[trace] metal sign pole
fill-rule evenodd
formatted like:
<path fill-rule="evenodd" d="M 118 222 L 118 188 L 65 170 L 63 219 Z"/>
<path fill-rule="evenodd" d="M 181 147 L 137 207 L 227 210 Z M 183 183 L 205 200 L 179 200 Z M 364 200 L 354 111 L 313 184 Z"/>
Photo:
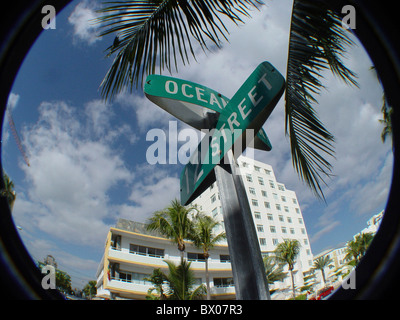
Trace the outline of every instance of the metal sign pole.
<path fill-rule="evenodd" d="M 237 300 L 269 300 L 270 297 L 266 275 L 256 232 L 248 200 L 243 182 L 231 149 L 225 156 L 230 161 L 227 165 L 223 161 L 215 167 L 216 182 L 219 189 L 223 215 L 231 262 Z"/>

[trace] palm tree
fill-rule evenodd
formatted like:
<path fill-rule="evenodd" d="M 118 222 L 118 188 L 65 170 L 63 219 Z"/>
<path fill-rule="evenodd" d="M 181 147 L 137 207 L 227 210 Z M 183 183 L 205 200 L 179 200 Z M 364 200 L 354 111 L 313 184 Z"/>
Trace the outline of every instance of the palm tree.
<path fill-rule="evenodd" d="M 393 109 L 388 103 L 385 93 L 383 93 L 382 98 L 382 105 L 381 110 L 383 117 L 384 118 L 378 121 L 384 125 L 384 127 L 381 133 L 381 139 L 384 144 L 388 136 L 392 137 L 392 121 L 391 121 L 393 113 Z M 374 71 L 378 81 L 381 83 L 381 81 L 376 71 L 375 65 L 374 67 L 373 65 L 370 69 Z"/>
<path fill-rule="evenodd" d="M 364 233 L 357 235 L 354 239 L 348 242 L 345 251 L 346 249 L 346 254 L 345 259 L 348 260 L 350 265 L 356 266 L 360 261 L 365 254 L 368 248 L 374 237 L 375 236 L 371 233 Z"/>
<path fill-rule="evenodd" d="M 329 266 L 332 264 L 333 260 L 327 256 L 321 256 L 314 261 L 314 269 L 319 270 L 320 270 L 322 274 L 323 281 L 324 287 L 326 283 L 325 271 L 324 273 L 324 268 Z"/>
<path fill-rule="evenodd" d="M 194 289 L 193 288 L 195 282 L 194 273 L 190 268 L 191 262 L 188 262 L 182 259 L 179 265 L 175 265 L 172 261 L 164 261 L 168 264 L 169 272 L 168 276 L 166 278 L 170 288 L 170 292 L 169 299 L 178 300 L 195 300 L 202 299 L 205 293 L 206 289 L 203 284 Z"/>
<path fill-rule="evenodd" d="M 145 281 L 147 281 L 151 282 L 154 286 L 148 290 L 148 295 L 145 297 L 150 300 L 166 300 L 166 296 L 164 292 L 163 285 L 167 279 L 166 275 L 158 268 L 156 269 L 154 269 L 152 274 L 148 277 L 144 278 Z M 155 289 L 157 293 L 157 296 L 153 295 L 152 293 Z"/>
<path fill-rule="evenodd" d="M 5 172 L 4 175 L 4 189 L 1 190 L 0 195 L 6 198 L 10 208 L 12 210 L 16 198 L 16 194 L 14 190 L 14 184 L 13 182 Z"/>
<path fill-rule="evenodd" d="M 210 291 L 209 279 L 208 264 L 209 252 L 217 243 L 226 238 L 225 232 L 222 232 L 216 235 L 214 234 L 214 230 L 220 223 L 215 220 L 211 217 L 203 214 L 197 214 L 194 221 L 194 231 L 192 239 L 194 245 L 199 248 L 203 250 L 203 253 L 205 261 L 206 285 L 207 291 L 207 300 L 211 300 Z"/>
<path fill-rule="evenodd" d="M 197 211 L 197 208 L 192 206 L 188 207 L 181 205 L 179 201 L 176 199 L 171 202 L 171 205 L 164 209 L 165 210 L 155 212 L 152 217 L 148 219 L 147 230 L 153 231 L 153 230 L 157 231 L 177 244 L 178 249 L 181 253 L 182 260 L 184 256 L 185 244 L 185 240 L 189 240 L 193 232 L 193 224 L 190 218 L 191 214 Z"/>
<path fill-rule="evenodd" d="M 113 44 L 107 48 L 108 56 L 114 56 L 113 62 L 101 84 L 103 99 L 111 99 L 128 86 L 132 90 L 134 86 L 142 85 L 145 76 L 156 72 L 157 67 L 160 73 L 165 69 L 171 71 L 174 67 L 178 72 L 178 57 L 185 64 L 190 62 L 190 54 L 195 60 L 195 51 L 192 44 L 193 39 L 205 50 L 211 46 L 221 47 L 221 38 L 226 39 L 228 31 L 222 19 L 229 19 L 237 24 L 243 22 L 242 18 L 250 16 L 249 12 L 251 8 L 259 8 L 263 2 L 256 0 L 183 1 L 173 0 L 146 0 L 144 1 L 117 1 L 111 2 L 99 12 L 104 14 L 96 20 L 104 30 L 100 36 L 116 34 Z M 341 13 L 330 8 L 331 2 L 308 0 L 294 0 L 290 27 L 285 96 L 286 132 L 289 136 L 293 164 L 300 177 L 319 198 L 324 199 L 321 183 L 325 183 L 324 179 L 331 176 L 331 165 L 326 157 L 333 157 L 334 150 L 332 145 L 334 138 L 319 120 L 312 105 L 317 103 L 315 96 L 324 86 L 320 80 L 322 71 L 328 69 L 346 83 L 357 86 L 356 75 L 344 65 L 341 59 L 349 46 L 353 44 L 346 30 L 342 28 Z"/>
<path fill-rule="evenodd" d="M 348 242 L 345 249 L 346 254 L 344 259 L 350 262 L 347 263 L 354 266 L 356 266 L 358 263 L 358 255 L 359 257 L 358 245 L 355 240 L 352 240 Z"/>
<path fill-rule="evenodd" d="M 287 273 L 283 272 L 283 266 L 280 264 L 278 264 L 273 256 L 264 256 L 263 261 L 266 273 L 267 280 L 268 284 L 272 284 L 277 281 L 282 281 L 286 278 L 287 274 Z"/>
<path fill-rule="evenodd" d="M 293 271 L 296 258 L 300 251 L 300 246 L 301 246 L 299 241 L 295 239 L 285 239 L 284 242 L 279 243 L 274 251 L 275 255 L 275 259 L 279 262 L 284 264 L 288 264 L 288 268 L 290 272 L 291 276 L 292 283 L 293 299 L 295 299 L 295 291 L 294 278 Z"/>
<path fill-rule="evenodd" d="M 83 287 L 83 292 L 84 292 L 86 297 L 89 297 L 89 299 L 96 295 L 97 291 L 96 282 L 95 280 L 90 280 L 92 281 L 88 281 L 88 282 L 84 288 Z"/>

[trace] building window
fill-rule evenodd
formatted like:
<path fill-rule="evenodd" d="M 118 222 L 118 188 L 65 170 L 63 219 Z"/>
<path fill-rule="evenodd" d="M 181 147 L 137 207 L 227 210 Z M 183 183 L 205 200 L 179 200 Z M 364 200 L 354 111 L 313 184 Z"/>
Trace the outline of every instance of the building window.
<path fill-rule="evenodd" d="M 286 235 L 287 231 L 286 227 L 281 227 L 282 234 L 283 233 L 285 233 Z"/>
<path fill-rule="evenodd" d="M 306 234 L 306 233 L 304 228 L 301 228 L 301 232 L 302 234 Z"/>
<path fill-rule="evenodd" d="M 297 200 L 294 198 L 292 199 L 293 203 L 293 204 L 297 204 Z"/>
<path fill-rule="evenodd" d="M 142 246 L 134 244 L 130 244 L 130 248 L 129 252 L 133 254 L 145 255 L 148 256 L 162 258 L 164 257 L 164 249 L 160 249 L 156 248 Z"/>
<path fill-rule="evenodd" d="M 260 172 L 260 167 L 256 166 L 254 166 L 255 171 Z"/>
<path fill-rule="evenodd" d="M 268 202 L 264 202 L 264 204 L 265 208 L 270 209 L 270 203 Z"/>
<path fill-rule="evenodd" d="M 254 206 L 258 206 L 258 200 L 254 199 L 250 200 L 252 201 L 252 205 Z"/>
<path fill-rule="evenodd" d="M 261 238 L 259 239 L 260 245 L 266 245 L 266 239 L 265 238 Z"/>
<path fill-rule="evenodd" d="M 282 191 L 286 191 L 285 190 L 283 185 L 278 185 L 278 189 Z"/>
<path fill-rule="evenodd" d="M 211 203 L 214 203 L 216 200 L 216 194 L 213 194 L 210 199 L 211 199 Z"/>
<path fill-rule="evenodd" d="M 268 220 L 273 221 L 273 215 L 269 213 L 267 214 Z"/>
<path fill-rule="evenodd" d="M 245 168 L 249 167 L 248 166 L 248 164 L 246 162 L 242 162 L 242 166 Z"/>
<path fill-rule="evenodd" d="M 205 258 L 203 253 L 192 253 L 188 252 L 187 255 L 188 262 L 189 261 L 205 261 Z"/>
<path fill-rule="evenodd" d="M 261 215 L 260 212 L 255 212 L 254 215 L 256 219 L 261 219 Z"/>
<path fill-rule="evenodd" d="M 286 206 L 284 206 L 284 210 L 285 212 L 289 212 L 289 208 Z"/>
<path fill-rule="evenodd" d="M 122 271 L 119 272 L 119 276 L 118 278 L 112 277 L 112 280 L 116 280 L 124 282 L 128 282 L 140 284 L 152 284 L 148 281 L 144 280 L 144 278 L 146 278 L 150 276 L 149 274 L 144 274 L 132 272 Z"/>
<path fill-rule="evenodd" d="M 298 220 L 300 224 L 303 224 L 303 221 L 300 217 Z"/>
<path fill-rule="evenodd" d="M 262 196 L 267 197 L 267 192 L 264 190 L 261 191 Z"/>
<path fill-rule="evenodd" d="M 290 228 L 290 232 L 291 234 L 295 234 L 295 229 L 294 228 Z"/>
<path fill-rule="evenodd" d="M 300 212 L 299 208 L 295 208 L 296 213 L 299 214 L 300 214 Z"/>
<path fill-rule="evenodd" d="M 274 238 L 272 239 L 273 245 L 278 245 L 279 241 L 278 243 L 278 239 Z"/>
<path fill-rule="evenodd" d="M 275 226 L 270 226 L 270 232 L 272 233 L 276 233 L 276 229 Z"/>
<path fill-rule="evenodd" d="M 269 184 L 271 188 L 275 188 L 274 182 L 271 180 L 269 180 Z"/>
<path fill-rule="evenodd" d="M 284 202 L 286 202 L 286 197 L 285 196 L 281 196 L 281 200 Z"/>
<path fill-rule="evenodd" d="M 308 240 L 307 239 L 303 239 L 303 243 L 306 245 L 308 245 Z"/>
<path fill-rule="evenodd" d="M 278 204 L 276 204 L 276 209 L 280 211 L 281 210 L 281 206 Z"/>
<path fill-rule="evenodd" d="M 220 262 L 223 263 L 229 263 L 231 262 L 230 257 L 230 255 L 220 255 Z"/>
<path fill-rule="evenodd" d="M 271 174 L 271 170 L 265 169 L 264 168 L 265 174 L 270 175 Z"/>
<path fill-rule="evenodd" d="M 257 225 L 257 231 L 260 232 L 264 232 L 264 230 L 263 225 Z"/>
<path fill-rule="evenodd" d="M 251 187 L 249 189 L 250 194 L 255 195 L 256 195 L 255 189 Z"/>
<path fill-rule="evenodd" d="M 287 217 L 287 221 L 288 223 L 292 223 L 292 221 L 291 217 Z"/>
<path fill-rule="evenodd" d="M 246 174 L 246 180 L 249 182 L 253 182 L 251 174 Z"/>
<path fill-rule="evenodd" d="M 262 177 L 258 177 L 258 181 L 260 185 L 264 185 L 264 181 Z"/>
<path fill-rule="evenodd" d="M 284 222 L 284 219 L 282 215 L 279 215 L 279 221 Z"/>
<path fill-rule="evenodd" d="M 233 278 L 213 278 L 213 282 L 215 287 L 230 287 L 234 286 L 234 282 Z"/>

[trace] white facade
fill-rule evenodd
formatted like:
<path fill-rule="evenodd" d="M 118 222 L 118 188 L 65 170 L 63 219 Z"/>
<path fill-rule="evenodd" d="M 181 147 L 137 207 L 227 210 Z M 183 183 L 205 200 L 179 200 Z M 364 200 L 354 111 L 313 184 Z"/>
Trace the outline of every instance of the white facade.
<path fill-rule="evenodd" d="M 284 239 L 297 239 L 301 245 L 301 249 L 294 270 L 295 284 L 298 289 L 303 285 L 303 273 L 310 269 L 313 263 L 313 257 L 306 228 L 298 201 L 295 192 L 287 189 L 283 183 L 277 182 L 272 167 L 269 165 L 240 155 L 237 161 L 246 190 L 262 254 L 271 254 L 275 249 L 278 243 L 283 242 Z M 215 182 L 200 196 L 191 204 L 196 204 L 201 211 L 210 215 L 222 223 L 221 229 L 216 231 L 218 233 L 224 230 L 223 221 L 222 208 L 217 185 Z M 276 282 L 270 289 L 277 288 L 282 289 L 291 288 L 291 280 L 289 275 L 283 282 Z"/>
<path fill-rule="evenodd" d="M 168 239 L 162 237 L 156 233 L 146 231 L 143 223 L 120 219 L 115 227 L 110 228 L 105 245 L 105 253 L 99 265 L 96 276 L 97 280 L 97 296 L 101 298 L 116 299 L 134 299 L 145 300 L 148 290 L 153 284 L 143 279 L 150 275 L 155 268 L 159 268 L 168 275 L 168 267 L 164 260 L 168 260 L 180 264 L 180 252 L 175 244 Z M 210 252 L 209 265 L 209 274 L 212 299 L 234 299 L 235 295 L 228 249 L 226 245 L 218 245 Z M 186 242 L 185 259 L 191 260 L 191 269 L 194 271 L 197 285 L 205 282 L 205 263 L 201 256 L 201 251 Z"/>

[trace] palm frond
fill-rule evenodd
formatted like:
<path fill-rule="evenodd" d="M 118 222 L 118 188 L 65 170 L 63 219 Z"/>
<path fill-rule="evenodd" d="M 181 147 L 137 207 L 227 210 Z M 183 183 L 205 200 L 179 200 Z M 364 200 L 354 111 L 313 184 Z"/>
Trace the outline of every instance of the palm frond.
<path fill-rule="evenodd" d="M 314 192 L 319 197 L 325 200 L 321 185 L 321 183 L 325 183 L 324 178 L 331 176 L 331 164 L 324 158 L 327 156 L 334 157 L 333 136 L 318 118 L 317 114 L 312 105 L 317 102 L 314 94 L 319 94 L 323 86 L 320 79 L 321 72 L 328 69 L 346 83 L 350 85 L 358 86 L 355 73 L 348 69 L 341 60 L 347 47 L 353 44 L 346 31 L 341 27 L 341 19 L 324 1 L 306 0 L 294 0 L 290 33 L 288 57 L 286 91 L 285 95 L 286 133 L 290 138 L 291 150 L 293 166 L 301 178 Z"/>
<path fill-rule="evenodd" d="M 189 63 L 189 56 L 195 56 L 192 40 L 198 42 L 203 50 L 207 50 L 210 43 L 220 48 L 221 38 L 227 40 L 228 31 L 220 17 L 221 14 L 236 23 L 242 22 L 241 16 L 249 16 L 248 11 L 251 7 L 257 8 L 262 2 L 258 0 L 224 0 L 216 1 L 204 0 L 200 1 L 178 0 L 168 0 L 160 1 L 149 0 L 145 1 L 121 1 L 107 2 L 105 7 L 99 10 L 103 15 L 96 20 L 104 30 L 100 36 L 117 33 L 113 44 L 107 50 L 109 56 L 116 54 L 113 63 L 101 84 L 103 97 L 107 98 L 115 95 L 128 85 L 132 90 L 133 85 L 143 84 L 144 77 L 148 74 L 155 73 L 157 66 L 160 72 L 165 69 L 171 71 L 173 67 L 178 70 L 178 56 L 184 64 Z"/>

